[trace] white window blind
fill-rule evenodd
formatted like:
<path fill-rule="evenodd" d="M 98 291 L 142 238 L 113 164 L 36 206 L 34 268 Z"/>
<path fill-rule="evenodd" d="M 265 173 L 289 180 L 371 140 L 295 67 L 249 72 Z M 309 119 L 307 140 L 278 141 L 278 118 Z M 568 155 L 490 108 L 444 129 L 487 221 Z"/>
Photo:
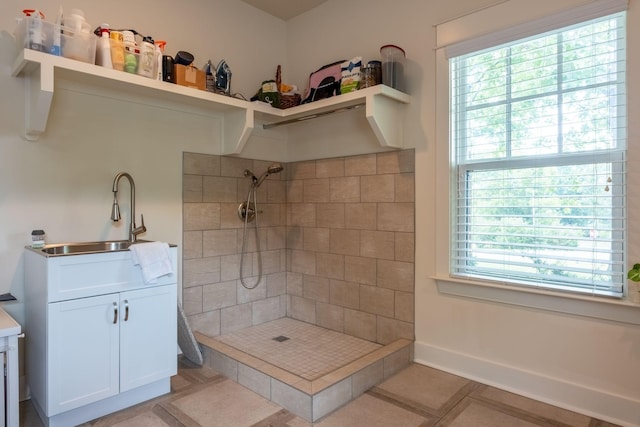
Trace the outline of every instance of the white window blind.
<path fill-rule="evenodd" d="M 451 95 L 451 130 L 453 172 L 451 270 L 454 276 L 486 279 L 515 284 L 614 296 L 623 295 L 624 271 L 626 109 L 625 76 L 625 11 L 450 59 Z"/>

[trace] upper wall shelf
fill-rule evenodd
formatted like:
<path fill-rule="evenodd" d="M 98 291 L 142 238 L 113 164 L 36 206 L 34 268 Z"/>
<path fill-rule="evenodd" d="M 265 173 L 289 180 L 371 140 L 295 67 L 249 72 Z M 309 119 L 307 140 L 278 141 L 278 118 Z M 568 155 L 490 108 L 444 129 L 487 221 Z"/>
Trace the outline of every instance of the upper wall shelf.
<path fill-rule="evenodd" d="M 112 96 L 114 91 L 121 94 L 146 96 L 174 104 L 202 108 L 220 115 L 224 121 L 221 153 L 225 155 L 240 154 L 253 130 L 255 117 L 271 123 L 262 126 L 266 128 L 285 123 L 297 122 L 337 111 L 364 105 L 366 117 L 380 144 L 385 147 L 403 148 L 403 105 L 410 103 L 410 96 L 389 87 L 381 85 L 283 110 L 264 105 L 143 77 L 28 49 L 21 51 L 13 64 L 12 75 L 25 77 L 26 106 L 25 117 L 25 138 L 34 141 L 45 131 L 55 88 L 55 78 L 59 77 L 107 88 Z"/>

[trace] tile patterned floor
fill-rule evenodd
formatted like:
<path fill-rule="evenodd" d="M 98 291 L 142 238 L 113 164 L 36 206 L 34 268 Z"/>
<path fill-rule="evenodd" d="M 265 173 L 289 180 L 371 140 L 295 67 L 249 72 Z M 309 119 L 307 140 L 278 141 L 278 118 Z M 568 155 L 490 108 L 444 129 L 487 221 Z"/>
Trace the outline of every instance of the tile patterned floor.
<path fill-rule="evenodd" d="M 378 344 L 351 336 L 288 318 L 282 318 L 235 332 L 215 337 L 217 340 L 269 363 L 277 366 L 307 380 L 314 380 L 382 347 Z M 278 337 L 284 337 L 288 339 L 281 341 L 273 340 Z"/>
<path fill-rule="evenodd" d="M 413 364 L 315 424 L 320 427 L 395 427 L 460 426 L 483 427 L 571 426 L 578 427 L 611 427 L 615 425 L 506 392 L 418 364 Z M 205 367 L 200 368 L 181 361 L 178 374 L 172 378 L 172 393 L 85 424 L 80 427 L 307 427 L 312 425 L 234 382 Z M 38 427 L 42 426 L 29 401 L 21 403 L 21 427 Z"/>

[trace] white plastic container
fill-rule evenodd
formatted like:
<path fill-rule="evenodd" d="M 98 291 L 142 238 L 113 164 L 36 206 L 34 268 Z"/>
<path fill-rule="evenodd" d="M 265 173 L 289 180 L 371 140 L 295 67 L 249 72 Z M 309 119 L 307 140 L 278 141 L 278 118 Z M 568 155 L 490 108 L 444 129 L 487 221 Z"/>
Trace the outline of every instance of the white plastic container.
<path fill-rule="evenodd" d="M 96 53 L 96 64 L 102 66 L 106 68 L 113 68 L 111 57 L 111 48 L 109 32 L 109 25 L 104 23 L 100 25 L 100 31 L 101 35 L 97 42 Z"/>

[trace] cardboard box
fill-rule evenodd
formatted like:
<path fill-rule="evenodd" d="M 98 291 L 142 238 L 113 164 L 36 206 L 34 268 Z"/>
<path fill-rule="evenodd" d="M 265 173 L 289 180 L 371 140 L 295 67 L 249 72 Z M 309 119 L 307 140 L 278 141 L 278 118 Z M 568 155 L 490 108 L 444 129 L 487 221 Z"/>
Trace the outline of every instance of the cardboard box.
<path fill-rule="evenodd" d="M 177 64 L 175 64 L 174 69 L 175 79 L 175 83 L 184 86 L 196 88 L 202 90 L 206 90 L 206 76 L 204 71 L 200 70 L 193 66 L 188 66 Z"/>

